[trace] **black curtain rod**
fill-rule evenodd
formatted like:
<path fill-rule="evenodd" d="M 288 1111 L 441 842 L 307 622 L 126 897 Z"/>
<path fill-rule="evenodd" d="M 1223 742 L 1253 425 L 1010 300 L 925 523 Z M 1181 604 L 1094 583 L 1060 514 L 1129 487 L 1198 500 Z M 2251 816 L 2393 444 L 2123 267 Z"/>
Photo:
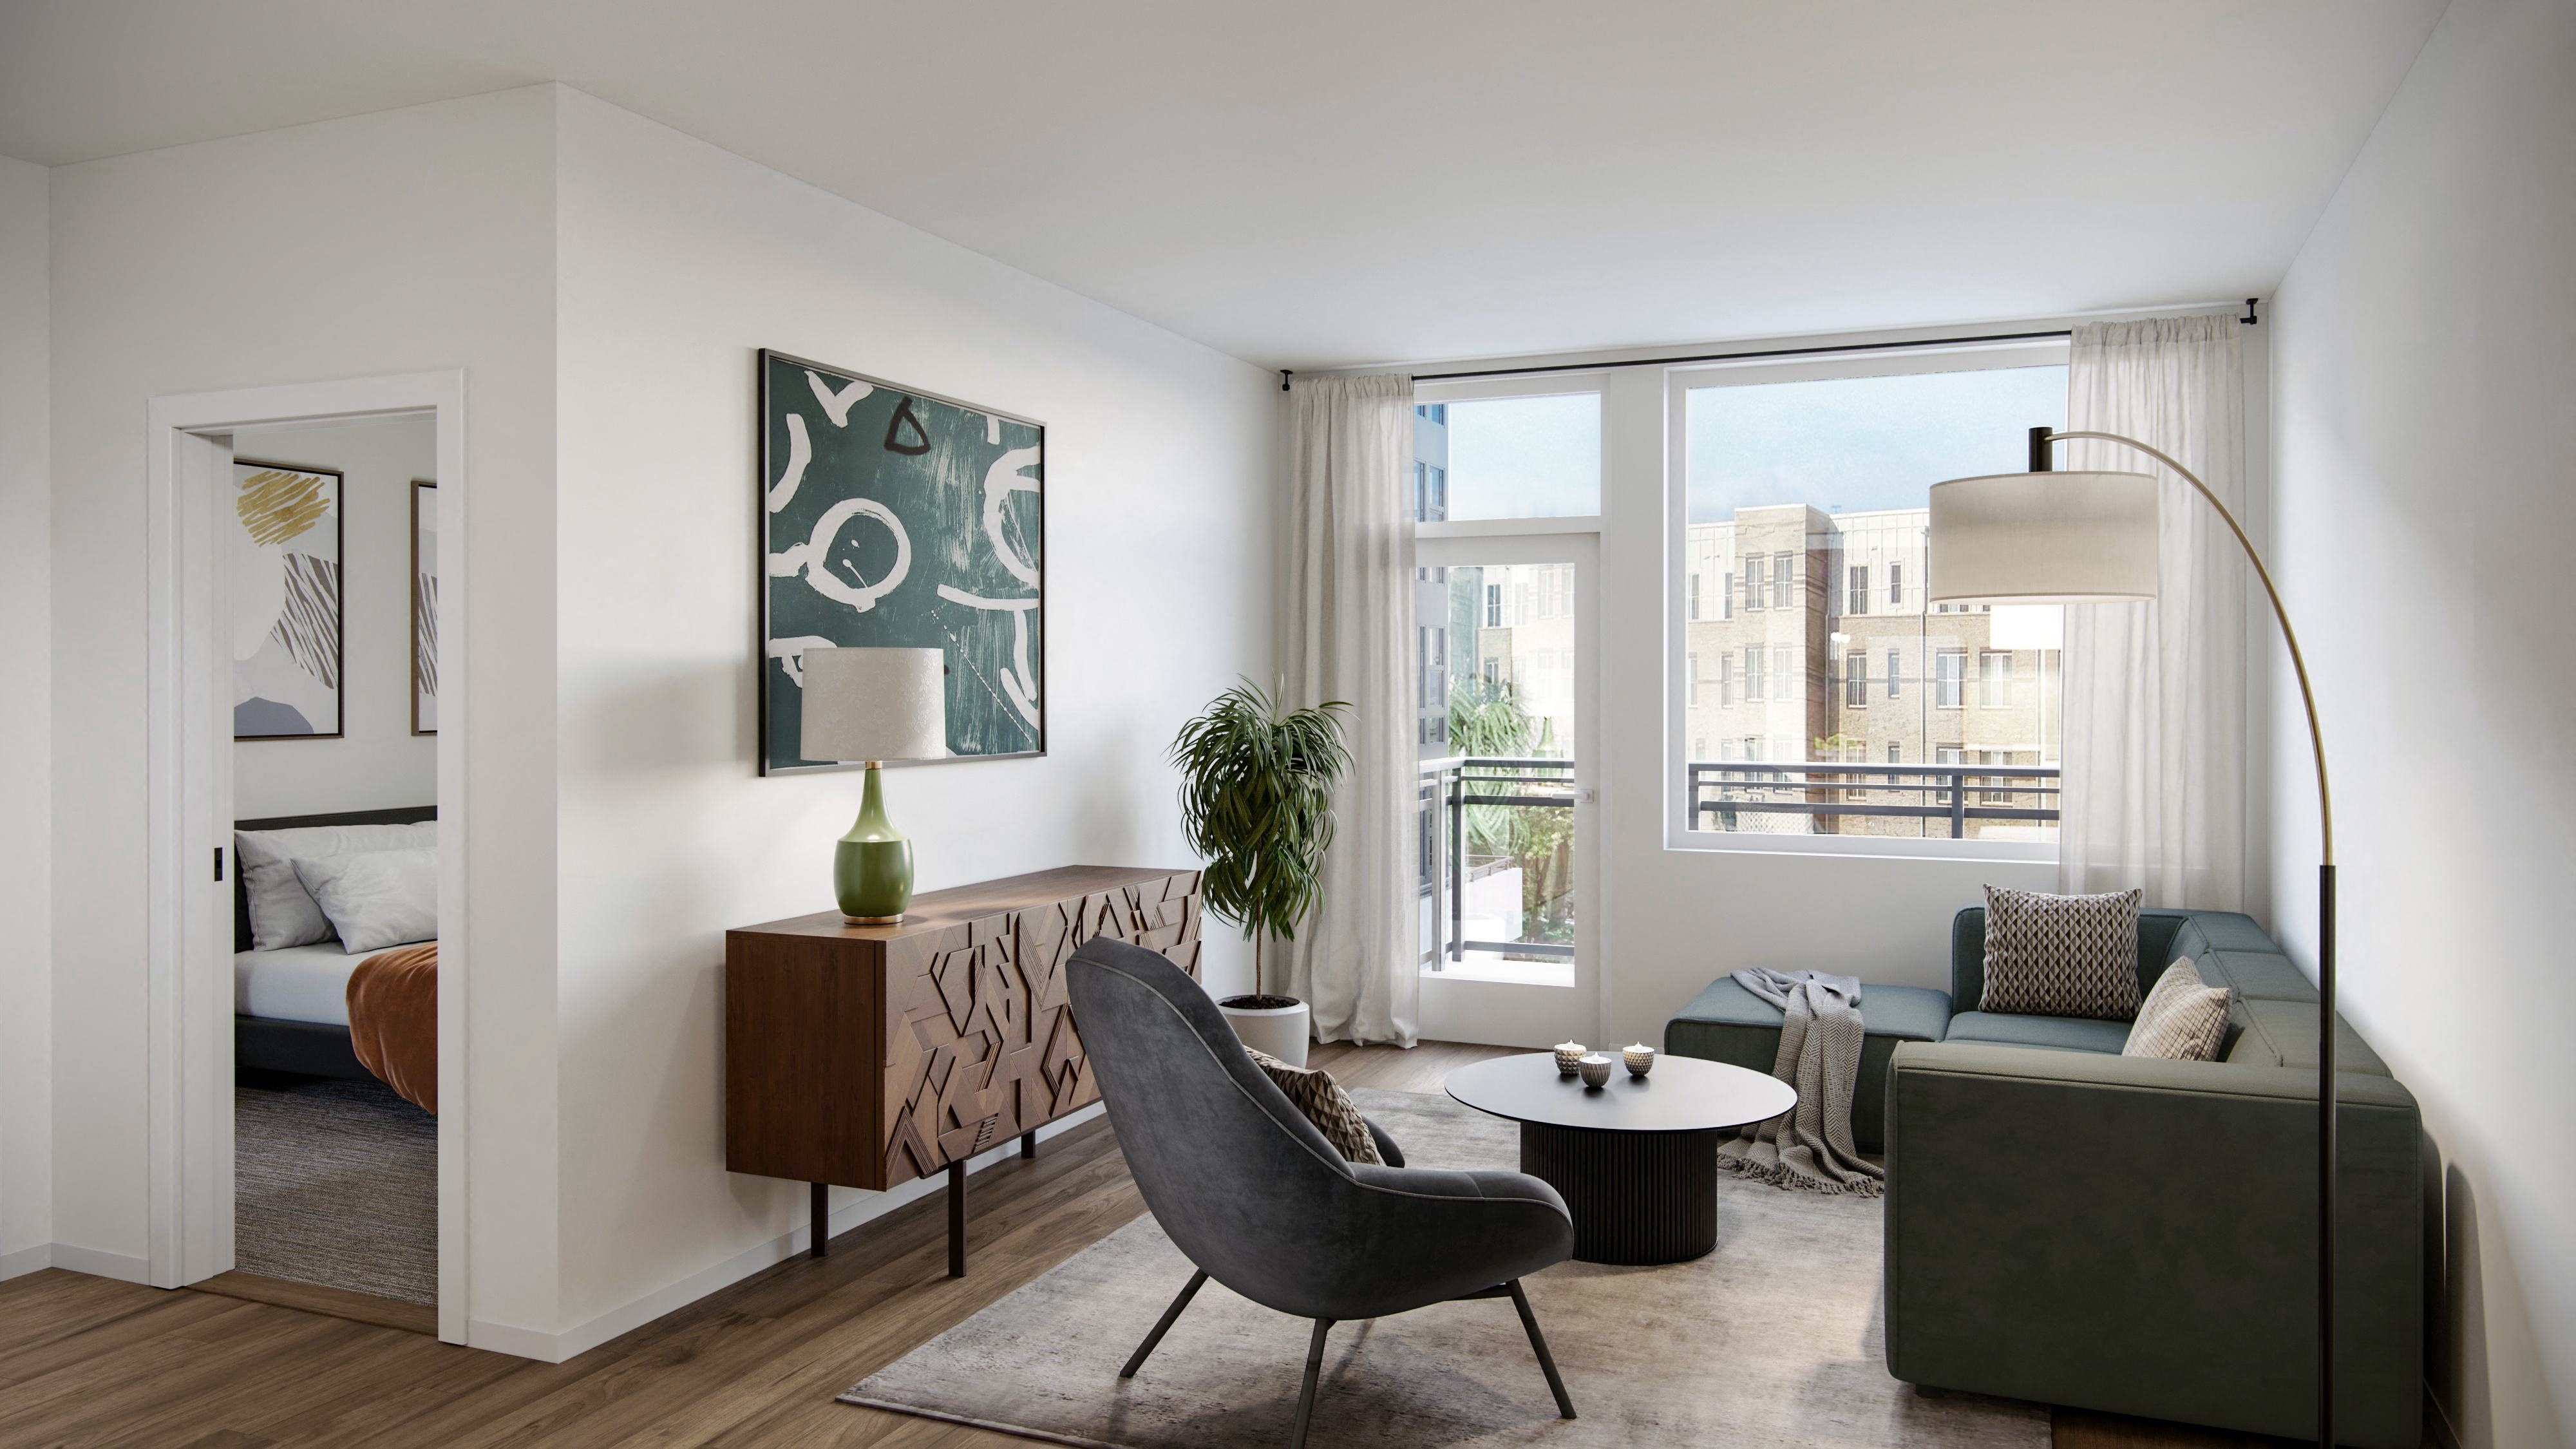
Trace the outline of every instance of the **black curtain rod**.
<path fill-rule="evenodd" d="M 1826 354 L 1925 349 L 1953 345 L 2064 339 L 2071 336 L 2071 329 L 2052 330 L 1888 342 L 1835 345 L 1642 358 L 1599 363 L 1566 363 L 1413 375 L 1416 382 L 1425 382 L 1568 372 L 1582 372 L 1644 366 L 1665 366 L 1724 361 L 1769 359 Z"/>
<path fill-rule="evenodd" d="M 1571 372 L 1584 372 L 1643 366 L 1669 366 L 1699 363 L 1898 350 L 1919 350 L 1944 346 L 2061 339 L 2071 337 L 2072 329 L 2049 330 L 1898 341 L 1654 357 L 1586 364 L 1564 363 L 1412 375 L 1415 383 Z M 2258 325 L 2257 298 L 2245 299 L 2246 313 L 2237 320 L 2246 325 Z M 1287 392 L 1293 371 L 1282 369 L 1282 390 Z"/>

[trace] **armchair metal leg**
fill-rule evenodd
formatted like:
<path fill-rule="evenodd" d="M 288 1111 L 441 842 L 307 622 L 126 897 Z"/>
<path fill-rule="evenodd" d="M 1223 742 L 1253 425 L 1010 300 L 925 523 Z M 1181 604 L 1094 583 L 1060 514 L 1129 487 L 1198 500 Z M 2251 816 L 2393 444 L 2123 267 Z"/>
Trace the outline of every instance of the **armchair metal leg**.
<path fill-rule="evenodd" d="M 1514 1278 L 1507 1286 L 1563 1419 L 1575 1419 L 1577 1415 L 1519 1280 Z"/>
<path fill-rule="evenodd" d="M 1209 1277 L 1208 1273 L 1202 1269 L 1197 1271 L 1169 1306 L 1156 1325 L 1120 1371 L 1119 1377 L 1132 1379 Z"/>
<path fill-rule="evenodd" d="M 1289 1449 L 1303 1449 L 1309 1427 L 1326 1337 L 1335 1320 L 1320 1317 L 1313 1328 Z"/>

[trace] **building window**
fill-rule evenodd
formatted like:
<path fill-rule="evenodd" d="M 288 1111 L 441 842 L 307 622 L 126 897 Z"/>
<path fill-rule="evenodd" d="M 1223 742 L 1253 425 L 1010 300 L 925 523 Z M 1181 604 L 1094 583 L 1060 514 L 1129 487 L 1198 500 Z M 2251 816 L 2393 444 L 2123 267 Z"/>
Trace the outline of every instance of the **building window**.
<path fill-rule="evenodd" d="M 1794 555 L 1782 553 L 1772 556 L 1771 595 L 1771 608 L 1786 609 L 1796 607 L 1793 592 Z"/>
<path fill-rule="evenodd" d="M 1935 707 L 1945 709 L 1956 709 L 1962 707 L 1966 652 L 1959 649 L 1944 649 L 1937 652 L 1935 659 Z"/>
<path fill-rule="evenodd" d="M 1773 656 L 1773 692 L 1776 699 L 1786 702 L 1798 700 L 1803 694 L 1801 672 L 1796 648 L 1787 646 L 1776 647 Z"/>
<path fill-rule="evenodd" d="M 1866 615 L 1869 611 L 1869 567 L 1865 565 L 1849 566 L 1847 574 L 1847 586 L 1844 613 L 1848 615 Z"/>
<path fill-rule="evenodd" d="M 1748 645 L 1744 652 L 1744 667 L 1745 697 L 1748 703 L 1757 703 L 1763 701 L 1765 693 L 1765 655 L 1761 645 Z"/>
<path fill-rule="evenodd" d="M 2013 701 L 2013 657 L 2010 652 L 1989 650 L 1981 653 L 1979 661 L 1980 702 L 1982 707 L 1995 708 L 2008 707 Z"/>
<path fill-rule="evenodd" d="M 1735 702 L 1734 692 L 1733 659 L 1731 654 L 1721 654 L 1719 658 L 1718 703 L 1722 706 L 1732 706 Z"/>
<path fill-rule="evenodd" d="M 1892 610 L 1899 608 L 1903 603 L 1902 563 L 1892 561 L 1888 566 L 1888 604 Z"/>
<path fill-rule="evenodd" d="M 1892 700 L 1900 697 L 1902 680 L 1900 650 L 1890 648 L 1885 654 L 1885 691 L 1888 698 Z"/>
<path fill-rule="evenodd" d="M 1497 583 L 1487 585 L 1485 592 L 1485 627 L 1500 627 L 1502 623 L 1502 586 Z"/>
<path fill-rule="evenodd" d="M 1693 653 L 1688 656 L 1687 671 L 1687 704 L 1692 707 L 1697 707 L 1700 702 L 1700 671 L 1698 654 Z"/>
<path fill-rule="evenodd" d="M 1761 610 L 1764 606 L 1764 590 L 1765 566 L 1763 556 L 1758 555 L 1746 555 L 1744 562 L 1744 584 L 1743 604 L 1748 611 Z"/>
<path fill-rule="evenodd" d="M 1887 747 L 1886 759 L 1889 764 L 1902 764 L 1902 748 L 1899 742 L 1890 742 Z"/>
<path fill-rule="evenodd" d="M 1845 656 L 1846 693 L 1845 702 L 1848 707 L 1862 707 L 1866 706 L 1867 658 L 1864 652 L 1854 651 Z"/>
<path fill-rule="evenodd" d="M 1687 617 L 1693 621 L 1699 621 L 1702 616 L 1702 575 L 1694 570 L 1689 576 Z"/>

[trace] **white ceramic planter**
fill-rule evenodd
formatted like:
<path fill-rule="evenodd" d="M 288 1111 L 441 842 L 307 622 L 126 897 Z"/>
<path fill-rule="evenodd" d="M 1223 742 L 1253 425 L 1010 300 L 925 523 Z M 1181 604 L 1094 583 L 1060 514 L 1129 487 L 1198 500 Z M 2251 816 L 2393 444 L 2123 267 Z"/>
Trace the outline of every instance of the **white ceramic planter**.
<path fill-rule="evenodd" d="M 1290 1006 L 1261 1009 L 1240 1008 L 1220 1003 L 1220 1009 L 1245 1045 L 1293 1066 L 1302 1067 L 1306 1064 L 1310 1034 L 1310 1008 L 1303 1001 Z"/>

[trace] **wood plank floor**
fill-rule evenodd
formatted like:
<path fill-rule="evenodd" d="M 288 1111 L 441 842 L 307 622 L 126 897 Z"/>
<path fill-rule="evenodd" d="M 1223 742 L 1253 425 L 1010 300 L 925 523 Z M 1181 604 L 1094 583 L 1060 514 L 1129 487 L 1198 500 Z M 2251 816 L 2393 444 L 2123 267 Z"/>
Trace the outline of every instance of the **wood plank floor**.
<path fill-rule="evenodd" d="M 359 1445 L 430 1449 L 640 1449 L 644 1446 L 884 1446 L 888 1449 L 1003 1449 L 1026 1440 L 834 1403 L 832 1395 L 1004 1295 L 1144 1211 L 1104 1121 L 1050 1139 L 1036 1162 L 1009 1159 L 972 1176 L 969 1278 L 945 1277 L 944 1202 L 935 1194 L 839 1238 L 826 1260 L 793 1259 L 559 1366 L 444 1345 L 406 1328 L 365 1321 L 365 1305 L 312 1301 L 300 1308 L 270 1280 L 171 1293 L 52 1269 L 0 1284 L 0 1444 L 247 1449 Z M 1431 1092 L 1450 1069 L 1509 1049 L 1428 1043 L 1411 1051 L 1324 1045 L 1312 1059 L 1350 1085 Z M 2061 1410 L 2057 1449 L 2240 1449 L 2256 1440 Z"/>

